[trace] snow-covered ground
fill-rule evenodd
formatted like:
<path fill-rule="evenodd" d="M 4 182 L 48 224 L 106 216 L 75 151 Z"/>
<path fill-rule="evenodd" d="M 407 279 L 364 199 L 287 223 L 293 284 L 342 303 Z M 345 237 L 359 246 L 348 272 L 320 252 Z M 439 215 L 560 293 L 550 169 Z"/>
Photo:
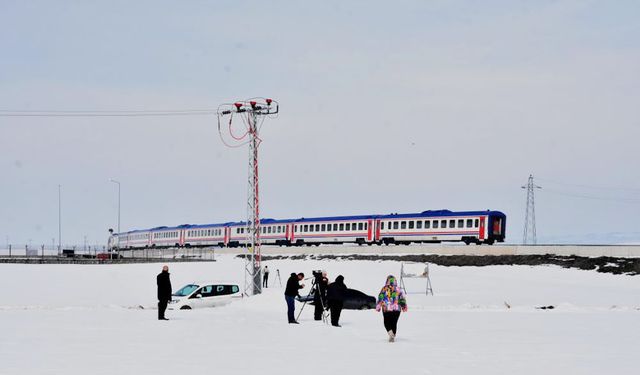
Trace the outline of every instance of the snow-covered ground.
<path fill-rule="evenodd" d="M 327 269 L 331 280 L 342 273 L 348 286 L 375 295 L 388 274 L 400 274 L 399 262 L 278 260 L 265 262 L 271 270 L 271 286 L 262 295 L 238 300 L 227 306 L 212 309 L 168 312 L 169 321 L 156 321 L 155 300 L 155 277 L 162 265 L 158 264 L 92 265 L 26 265 L 0 264 L 0 374 L 253 374 L 386 374 L 390 373 L 427 374 L 628 374 L 639 372 L 636 356 L 640 349 L 640 278 L 550 267 L 502 266 L 480 267 L 430 267 L 435 296 L 423 296 L 424 279 L 407 280 L 409 312 L 400 317 L 397 343 L 387 343 L 381 314 L 371 311 L 343 311 L 340 329 L 313 321 L 310 305 L 303 312 L 300 325 L 287 325 L 283 290 L 274 278 L 279 268 L 283 285 L 291 272 L 303 271 L 309 277 L 313 269 Z M 243 280 L 243 261 L 222 254 L 215 263 L 170 263 L 173 290 L 193 280 Z M 554 310 L 541 310 L 534 307 L 554 305 Z"/>

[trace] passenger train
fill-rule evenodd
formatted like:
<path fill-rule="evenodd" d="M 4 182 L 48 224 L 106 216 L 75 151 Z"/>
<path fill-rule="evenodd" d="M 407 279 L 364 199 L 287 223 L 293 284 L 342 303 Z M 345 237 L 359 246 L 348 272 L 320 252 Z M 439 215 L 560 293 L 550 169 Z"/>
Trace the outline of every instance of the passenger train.
<path fill-rule="evenodd" d="M 446 210 L 401 214 L 345 216 L 306 218 L 280 220 L 276 219 L 261 219 L 260 224 L 260 244 L 265 245 L 293 246 L 352 243 L 363 245 L 457 242 L 491 245 L 496 242 L 505 242 L 506 215 L 499 211 L 476 211 L 454 212 Z M 183 247 L 208 247 L 212 246 L 229 247 L 247 246 L 248 241 L 247 222 L 226 222 L 228 223 L 196 225 L 187 224 L 171 227 L 159 227 L 112 234 L 109 239 L 109 248 L 113 250 L 128 249 Z"/>

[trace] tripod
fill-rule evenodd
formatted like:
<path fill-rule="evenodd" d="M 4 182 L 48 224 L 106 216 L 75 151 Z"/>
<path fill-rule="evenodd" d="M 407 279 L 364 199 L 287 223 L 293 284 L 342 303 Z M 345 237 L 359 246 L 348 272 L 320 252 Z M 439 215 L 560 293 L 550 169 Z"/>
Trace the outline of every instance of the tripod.
<path fill-rule="evenodd" d="M 278 281 L 281 288 L 282 286 L 280 275 L 279 269 L 277 269 L 276 272 L 276 278 Z"/>
<path fill-rule="evenodd" d="M 296 322 L 298 320 L 301 314 L 309 299 L 312 295 L 316 296 L 317 295 L 322 308 L 322 321 L 326 324 L 328 324 L 329 320 L 330 313 L 327 314 L 323 296 L 320 293 L 320 289 L 317 282 L 315 278 L 312 282 L 312 286 L 310 290 L 305 299 L 305 301 L 296 318 Z"/>

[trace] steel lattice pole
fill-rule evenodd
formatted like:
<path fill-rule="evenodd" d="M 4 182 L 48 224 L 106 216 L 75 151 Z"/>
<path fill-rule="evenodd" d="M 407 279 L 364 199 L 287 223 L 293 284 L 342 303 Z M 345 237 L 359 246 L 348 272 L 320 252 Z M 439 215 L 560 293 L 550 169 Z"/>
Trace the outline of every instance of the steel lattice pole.
<path fill-rule="evenodd" d="M 540 189 L 541 187 L 534 184 L 534 180 L 533 175 L 530 175 L 528 179 L 527 185 L 522 187 L 527 189 L 527 203 L 526 208 L 524 229 L 523 238 L 523 244 L 537 244 L 536 232 L 535 211 L 535 202 L 534 189 Z M 528 240 L 531 239 L 531 242 Z"/>
<path fill-rule="evenodd" d="M 260 266 L 261 243 L 260 238 L 261 233 L 259 213 L 259 174 L 258 151 L 259 143 L 257 123 L 258 113 L 255 111 L 250 111 L 247 115 L 249 134 L 252 137 L 249 143 L 250 155 L 248 189 L 249 190 L 247 206 L 247 239 L 250 247 L 246 263 L 245 284 L 245 293 L 250 289 L 252 294 L 260 294 L 262 290 Z"/>

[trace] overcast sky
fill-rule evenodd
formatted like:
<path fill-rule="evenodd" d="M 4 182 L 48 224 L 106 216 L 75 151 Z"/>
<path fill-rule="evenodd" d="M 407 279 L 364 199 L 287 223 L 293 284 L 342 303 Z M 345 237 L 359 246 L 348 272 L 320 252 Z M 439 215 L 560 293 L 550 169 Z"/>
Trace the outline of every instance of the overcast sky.
<path fill-rule="evenodd" d="M 538 242 L 572 240 L 614 232 L 640 240 L 640 177 L 637 164 L 640 157 L 640 3 L 636 1 L 263 1 L 0 1 L 0 110 L 147 110 L 214 109 L 221 103 L 257 96 L 273 97 L 282 104 L 279 118 L 266 121 L 260 135 L 262 217 L 281 218 L 420 211 L 434 209 L 503 211 L 508 217 L 507 241 L 521 242 L 527 193 L 520 188 L 532 172 L 543 189 L 536 192 Z M 58 231 L 58 185 L 62 185 L 63 243 L 106 243 L 108 228 L 117 226 L 117 186 L 108 180 L 112 178 L 122 182 L 122 229 L 245 219 L 248 148 L 227 149 L 218 137 L 216 118 L 212 116 L 130 118 L 0 117 L 0 242 L 51 244 Z"/>

